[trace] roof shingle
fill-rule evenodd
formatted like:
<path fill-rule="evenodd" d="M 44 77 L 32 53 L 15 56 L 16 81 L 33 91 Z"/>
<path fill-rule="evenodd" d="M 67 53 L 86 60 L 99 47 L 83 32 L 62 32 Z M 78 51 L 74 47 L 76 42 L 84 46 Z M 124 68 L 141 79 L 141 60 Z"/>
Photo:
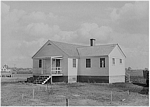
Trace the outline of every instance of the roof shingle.
<path fill-rule="evenodd" d="M 59 42 L 54 41 L 50 41 L 52 42 L 56 45 L 63 51 L 70 56 L 75 56 L 79 57 L 80 55 L 80 57 L 85 56 L 100 56 L 109 55 L 109 54 L 114 48 L 117 44 L 102 45 L 90 46 L 86 46 L 71 44 Z"/>

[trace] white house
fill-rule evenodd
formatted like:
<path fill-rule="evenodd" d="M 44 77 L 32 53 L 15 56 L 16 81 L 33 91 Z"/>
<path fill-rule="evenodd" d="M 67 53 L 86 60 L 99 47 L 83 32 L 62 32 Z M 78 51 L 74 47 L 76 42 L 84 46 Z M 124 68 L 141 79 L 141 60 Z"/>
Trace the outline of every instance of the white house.
<path fill-rule="evenodd" d="M 1 73 L 2 77 L 11 77 L 12 75 L 12 71 L 11 73 L 12 70 L 7 66 L 9 65 L 4 65 L 1 69 Z"/>
<path fill-rule="evenodd" d="M 118 44 L 117 44 L 95 45 L 95 39 L 90 39 L 90 46 L 84 46 L 78 45 L 59 42 L 48 40 L 36 53 L 32 58 L 33 58 L 33 75 L 39 77 L 45 76 L 41 83 L 45 83 L 46 81 L 51 80 L 51 82 L 57 82 L 62 81 L 70 83 L 73 82 L 96 82 L 103 83 L 101 82 L 110 83 L 121 82 L 125 82 L 125 60 L 126 56 L 125 55 Z"/>

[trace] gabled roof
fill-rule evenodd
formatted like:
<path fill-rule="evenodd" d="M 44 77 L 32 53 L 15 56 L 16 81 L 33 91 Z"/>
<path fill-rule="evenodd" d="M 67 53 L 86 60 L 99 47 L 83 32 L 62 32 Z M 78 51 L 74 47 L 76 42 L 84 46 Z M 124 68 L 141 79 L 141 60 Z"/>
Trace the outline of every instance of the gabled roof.
<path fill-rule="evenodd" d="M 77 57 L 90 56 L 102 56 L 109 55 L 111 51 L 115 48 L 116 45 L 119 45 L 117 44 L 113 44 L 101 45 L 91 46 L 87 46 L 72 44 L 67 43 L 59 42 L 48 40 L 47 42 L 49 41 L 50 42 L 54 45 L 58 47 L 58 48 L 69 56 L 73 57 Z M 33 58 L 38 52 L 32 57 Z M 39 52 L 41 50 L 40 48 Z"/>
<path fill-rule="evenodd" d="M 65 43 L 53 41 L 50 41 L 54 44 L 67 54 L 67 55 L 72 56 L 79 56 L 77 49 L 78 47 L 82 47 L 82 45 L 78 45 Z"/>
<path fill-rule="evenodd" d="M 80 56 L 82 57 L 83 56 L 102 56 L 109 55 L 109 54 L 114 48 L 117 44 L 110 44 L 108 45 L 99 45 L 93 46 L 83 47 L 77 48 Z"/>

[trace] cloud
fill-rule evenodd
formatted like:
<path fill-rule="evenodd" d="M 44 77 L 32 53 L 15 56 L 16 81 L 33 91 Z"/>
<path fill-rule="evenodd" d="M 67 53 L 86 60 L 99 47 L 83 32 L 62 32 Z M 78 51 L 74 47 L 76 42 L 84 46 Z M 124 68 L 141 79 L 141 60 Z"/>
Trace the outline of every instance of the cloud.
<path fill-rule="evenodd" d="M 117 13 L 117 9 L 115 8 L 114 8 L 110 15 L 110 16 L 113 22 L 114 21 L 115 21 L 119 19 L 120 17 L 121 16 Z"/>
<path fill-rule="evenodd" d="M 38 23 L 36 22 L 40 23 L 38 22 L 45 23 L 50 23 L 54 21 L 57 21 L 58 20 L 58 16 L 53 14 L 52 12 L 51 14 L 51 12 L 47 14 L 43 12 L 39 11 L 35 12 L 36 11 L 26 14 L 23 18 L 22 16 L 23 23 L 27 24 L 32 23 Z"/>
<path fill-rule="evenodd" d="M 141 2 L 127 3 L 122 7 L 120 8 L 114 8 L 111 13 L 110 15 L 111 19 L 114 23 L 115 24 L 117 25 L 113 28 L 117 31 L 119 31 L 121 27 L 122 29 L 122 31 L 132 33 L 137 33 L 148 34 L 148 32 L 149 28 L 148 30 L 149 25 L 148 27 L 149 19 L 149 6 L 148 1 L 142 2 L 144 1 L 139 1 Z"/>
<path fill-rule="evenodd" d="M 92 38 L 94 38 L 98 41 L 102 41 L 100 42 L 105 41 L 106 42 L 107 40 L 108 42 L 111 37 L 110 35 L 113 30 L 111 30 L 113 29 L 107 26 L 99 26 L 95 23 L 83 23 L 77 31 L 76 30 L 78 37 L 76 38 L 82 38 L 79 40 L 84 40 L 82 41 L 86 40 L 86 41 Z"/>
<path fill-rule="evenodd" d="M 49 26 L 48 24 L 40 23 L 32 23 L 28 25 L 27 25 L 26 29 L 26 33 L 27 31 L 29 35 L 35 36 L 39 36 L 48 35 L 52 30 Z"/>
<path fill-rule="evenodd" d="M 117 21 L 118 19 L 122 19 L 123 17 L 123 21 L 125 19 L 129 19 L 127 20 L 132 19 L 138 19 L 147 18 L 148 14 L 148 9 L 149 5 L 148 7 L 148 2 L 135 2 L 134 4 L 130 3 L 126 3 L 122 8 L 118 9 L 114 8 L 111 13 L 110 15 L 112 19 L 112 20 Z"/>
<path fill-rule="evenodd" d="M 2 5 L 1 10 L 2 14 L 4 15 L 8 13 L 10 9 L 10 6 L 6 5 L 5 3 L 1 2 L 1 7 Z"/>

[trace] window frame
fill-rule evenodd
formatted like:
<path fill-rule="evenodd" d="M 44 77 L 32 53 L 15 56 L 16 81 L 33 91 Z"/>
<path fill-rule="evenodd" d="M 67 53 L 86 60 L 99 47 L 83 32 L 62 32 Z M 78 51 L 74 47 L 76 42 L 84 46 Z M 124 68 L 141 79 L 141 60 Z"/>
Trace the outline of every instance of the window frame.
<path fill-rule="evenodd" d="M 39 59 L 39 68 L 42 68 L 42 59 Z"/>
<path fill-rule="evenodd" d="M 76 59 L 71 60 L 73 61 L 73 68 L 76 68 Z"/>
<path fill-rule="evenodd" d="M 106 67 L 106 63 L 105 59 L 107 58 L 101 57 L 99 61 L 100 61 L 100 64 L 99 63 L 100 68 L 105 68 Z M 104 66 L 101 65 L 102 64 L 101 60 L 103 60 L 104 58 Z"/>
<path fill-rule="evenodd" d="M 91 60 L 92 59 L 88 58 L 86 60 L 86 68 L 91 68 Z"/>
<path fill-rule="evenodd" d="M 122 58 L 121 60 L 120 58 L 120 64 L 124 63 L 123 62 Z"/>
<path fill-rule="evenodd" d="M 112 58 L 112 64 L 115 65 L 115 58 Z"/>

